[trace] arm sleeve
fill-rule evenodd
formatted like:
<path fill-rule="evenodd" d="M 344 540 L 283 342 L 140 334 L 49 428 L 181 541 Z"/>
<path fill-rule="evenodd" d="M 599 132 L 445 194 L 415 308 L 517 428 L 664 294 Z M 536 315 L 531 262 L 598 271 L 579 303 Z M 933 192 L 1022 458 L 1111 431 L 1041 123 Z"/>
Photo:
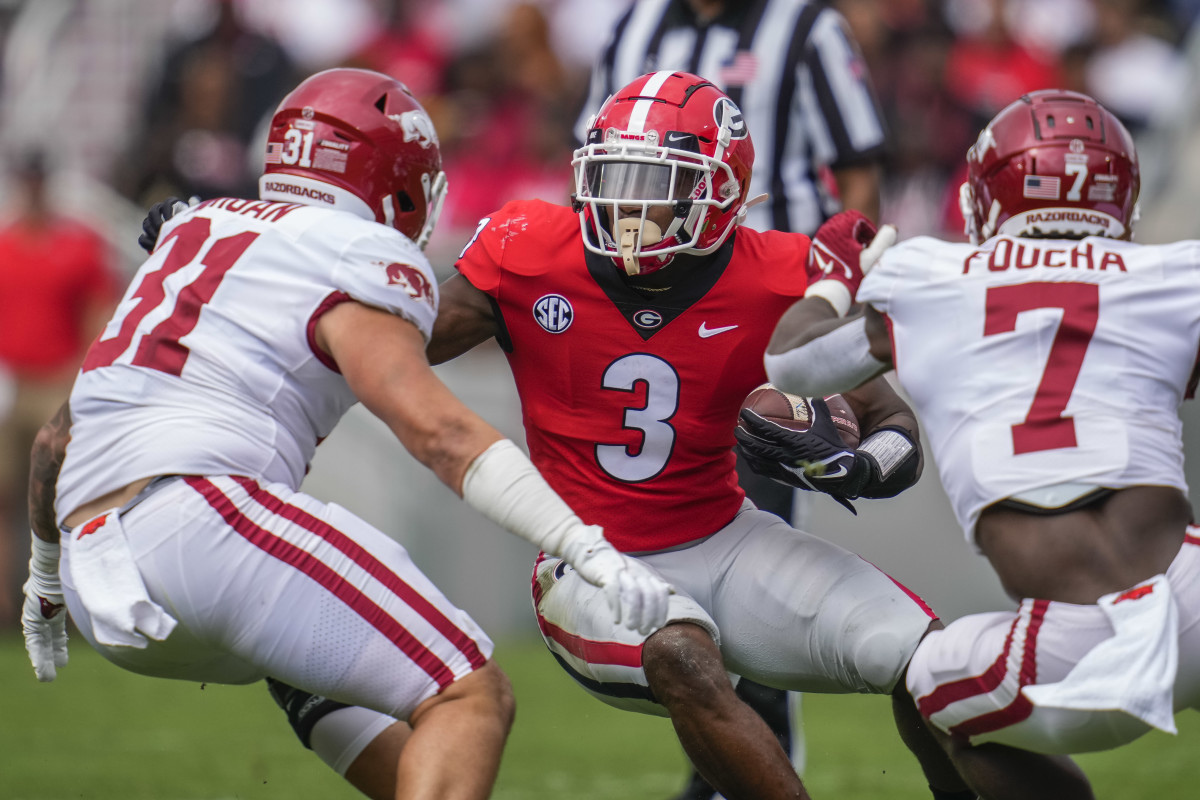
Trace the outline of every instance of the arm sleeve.
<path fill-rule="evenodd" d="M 803 396 L 825 396 L 853 389 L 885 371 L 887 366 L 871 355 L 863 317 L 859 316 L 825 334 L 783 353 L 764 355 L 764 365 L 769 381 L 782 391 Z"/>

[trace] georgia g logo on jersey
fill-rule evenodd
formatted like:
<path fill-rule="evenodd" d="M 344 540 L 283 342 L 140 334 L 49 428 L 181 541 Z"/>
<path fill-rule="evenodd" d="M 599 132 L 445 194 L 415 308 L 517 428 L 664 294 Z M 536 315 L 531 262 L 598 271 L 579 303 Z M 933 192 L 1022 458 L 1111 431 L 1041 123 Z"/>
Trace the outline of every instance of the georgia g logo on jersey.
<path fill-rule="evenodd" d="M 420 270 L 408 264 L 393 262 L 385 266 L 388 285 L 400 285 L 415 301 L 422 301 L 433 307 L 434 303 L 433 294 L 433 288 L 427 276 Z"/>
<path fill-rule="evenodd" d="M 728 127 L 732 140 L 745 139 L 748 135 L 748 129 L 743 114 L 735 103 L 727 97 L 721 97 L 715 102 L 713 110 L 713 117 L 718 127 Z"/>

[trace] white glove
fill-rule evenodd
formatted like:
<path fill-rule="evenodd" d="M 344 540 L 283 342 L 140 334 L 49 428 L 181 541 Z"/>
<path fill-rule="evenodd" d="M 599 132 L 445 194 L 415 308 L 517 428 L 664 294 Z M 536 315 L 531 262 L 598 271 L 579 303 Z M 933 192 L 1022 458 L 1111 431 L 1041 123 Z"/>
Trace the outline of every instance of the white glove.
<path fill-rule="evenodd" d="M 26 647 L 38 681 L 46 682 L 56 679 L 56 668 L 65 666 L 68 662 L 65 604 L 59 574 L 60 544 L 46 542 L 34 534 L 32 540 L 32 553 L 29 566 L 30 575 L 23 587 L 25 598 L 22 615 L 22 624 Z"/>
<path fill-rule="evenodd" d="M 673 593 L 673 588 L 656 575 L 650 568 L 636 559 L 618 552 L 612 545 L 602 538 L 602 530 L 597 526 L 586 526 L 595 532 L 596 536 L 590 543 L 581 537 L 568 546 L 563 556 L 583 579 L 594 585 L 604 589 L 607 601 L 616 621 L 645 636 L 664 626 L 667 620 L 669 595 Z"/>

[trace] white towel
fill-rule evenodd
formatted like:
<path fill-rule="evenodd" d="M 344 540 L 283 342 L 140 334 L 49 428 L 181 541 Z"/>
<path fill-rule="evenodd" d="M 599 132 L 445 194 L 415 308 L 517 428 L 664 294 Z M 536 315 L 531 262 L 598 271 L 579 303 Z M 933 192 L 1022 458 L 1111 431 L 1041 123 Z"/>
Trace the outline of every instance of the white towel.
<path fill-rule="evenodd" d="M 161 641 L 169 635 L 178 622 L 150 599 L 128 544 L 118 513 L 111 511 L 90 520 L 72 531 L 73 540 L 70 546 L 70 569 L 77 593 L 91 617 L 93 633 L 97 642 L 110 646 L 121 646 L 143 649 L 148 645 L 145 636 Z"/>
<path fill-rule="evenodd" d="M 1158 729 L 1174 734 L 1173 687 L 1178 665 L 1178 631 L 1177 614 L 1167 577 L 1160 574 L 1130 589 L 1102 596 L 1097 602 L 1114 627 L 1114 635 L 1098 644 L 1082 658 L 1062 681 L 1052 684 L 1026 686 L 1022 691 L 1035 706 L 1082 710 L 1115 710 L 1129 714 Z"/>

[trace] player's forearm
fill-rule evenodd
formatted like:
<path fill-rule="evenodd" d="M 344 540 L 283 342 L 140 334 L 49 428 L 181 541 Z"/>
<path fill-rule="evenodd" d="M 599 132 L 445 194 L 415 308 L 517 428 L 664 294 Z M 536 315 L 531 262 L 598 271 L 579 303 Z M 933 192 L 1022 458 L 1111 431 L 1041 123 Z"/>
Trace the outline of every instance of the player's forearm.
<path fill-rule="evenodd" d="M 56 493 L 56 484 L 70 437 L 71 416 L 68 405 L 64 403 L 54 417 L 42 427 L 37 436 L 31 452 L 30 475 L 28 494 L 29 518 L 32 529 L 39 538 L 49 542 L 56 542 L 60 539 L 55 518 L 54 504 Z"/>
<path fill-rule="evenodd" d="M 874 430 L 885 427 L 901 428 L 909 433 L 914 440 L 919 438 L 919 428 L 915 413 L 905 400 L 899 395 L 886 378 L 881 376 L 868 381 L 856 389 L 842 393 L 853 409 L 858 420 L 863 438 L 867 436 Z"/>

